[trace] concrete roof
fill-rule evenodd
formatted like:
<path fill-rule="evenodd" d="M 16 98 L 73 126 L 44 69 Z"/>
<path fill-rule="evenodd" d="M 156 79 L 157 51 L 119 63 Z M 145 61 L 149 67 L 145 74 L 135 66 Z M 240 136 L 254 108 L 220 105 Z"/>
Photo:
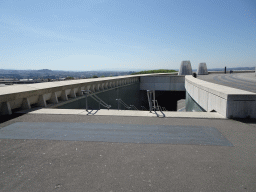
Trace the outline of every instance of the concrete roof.
<path fill-rule="evenodd" d="M 125 143 L 74 141 L 38 140 L 24 139 L 0 139 L 1 154 L 0 173 L 0 191 L 7 191 L 128 191 L 226 191 L 253 191 L 256 187 L 255 181 L 256 177 L 255 163 L 256 127 L 254 123 L 248 124 L 233 120 L 209 119 L 202 119 L 139 117 L 110 116 L 62 115 L 26 114 L 0 124 L 0 129 L 17 122 L 46 122 L 77 123 L 93 123 L 139 125 L 192 126 L 214 127 L 234 146 L 175 145 L 171 144 L 149 144 Z"/>

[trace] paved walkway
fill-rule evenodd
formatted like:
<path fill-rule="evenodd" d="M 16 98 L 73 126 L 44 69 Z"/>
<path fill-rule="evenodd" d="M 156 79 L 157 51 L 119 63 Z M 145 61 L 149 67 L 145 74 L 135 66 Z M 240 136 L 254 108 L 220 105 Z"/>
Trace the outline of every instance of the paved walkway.
<path fill-rule="evenodd" d="M 150 113 L 149 111 L 129 110 L 109 110 L 103 109 L 99 110 L 95 110 L 90 113 L 89 114 L 86 110 L 78 109 L 51 109 L 44 108 L 34 111 L 28 113 L 31 114 L 59 114 L 66 115 L 70 114 L 77 115 L 100 116 L 118 116 L 139 117 L 156 117 L 158 116 L 154 112 Z M 175 117 L 180 118 L 199 118 L 218 119 L 226 119 L 223 116 L 215 112 L 179 112 L 173 111 L 175 112 L 169 111 L 163 111 L 164 114 L 166 118 L 171 118 Z M 157 110 L 157 114 L 160 116 L 158 117 L 163 117 L 163 114 Z"/>
<path fill-rule="evenodd" d="M 199 75 L 198 78 L 206 81 L 214 83 L 231 87 L 248 91 L 256 93 L 256 78 L 255 73 L 237 73 L 233 74 L 215 74 L 203 75 Z"/>
<path fill-rule="evenodd" d="M 116 116 L 102 116 L 42 114 L 32 114 L 26 114 L 1 124 L 0 125 L 1 133 L 20 139 L 0 139 L 0 146 L 1 150 L 0 157 L 0 191 L 41 191 L 105 191 L 146 191 L 180 191 L 187 192 L 196 191 L 226 192 L 255 191 L 256 187 L 256 157 L 256 124 L 246 124 L 238 121 L 223 119 L 159 118 Z M 114 128 L 112 124 L 119 128 L 105 135 L 109 138 L 112 133 L 120 142 L 87 141 L 76 139 L 84 135 L 105 138 L 101 130 Z M 125 142 L 127 138 L 122 139 L 122 130 L 127 128 L 132 127 L 136 136 L 143 134 L 145 139 L 151 139 L 152 143 L 143 143 Z M 58 135 L 65 138 L 65 134 L 71 134 L 73 140 L 59 139 Z M 160 144 L 158 140 L 162 138 L 172 140 L 168 143 Z M 85 132 L 81 131 L 81 124 L 88 125 Z M 99 123 L 103 127 L 97 131 Z M 45 128 L 51 131 L 46 133 Z M 148 126 L 149 132 L 145 131 Z M 206 138 L 211 139 L 208 143 Z M 130 135 L 134 137 L 133 131 Z"/>

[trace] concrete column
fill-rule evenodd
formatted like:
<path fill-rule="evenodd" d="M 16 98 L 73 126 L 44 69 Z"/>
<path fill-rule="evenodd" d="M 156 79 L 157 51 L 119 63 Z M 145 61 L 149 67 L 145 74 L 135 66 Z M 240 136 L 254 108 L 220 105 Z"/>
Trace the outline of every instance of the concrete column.
<path fill-rule="evenodd" d="M 42 107 L 46 107 L 47 106 L 46 102 L 45 97 L 44 95 L 40 95 L 38 101 L 37 106 Z"/>
<path fill-rule="evenodd" d="M 77 92 L 76 95 L 78 96 L 82 96 L 83 95 L 81 91 L 82 90 L 81 87 L 79 87 Z"/>
<path fill-rule="evenodd" d="M 97 91 L 100 91 L 100 86 L 102 85 L 98 84 L 97 87 Z"/>
<path fill-rule="evenodd" d="M 82 90 L 85 90 L 85 88 L 86 87 L 83 86 L 79 87 L 77 95 L 79 96 L 83 96 L 83 94 Z"/>
<path fill-rule="evenodd" d="M 49 101 L 51 102 L 49 103 L 57 104 L 58 102 L 58 98 L 56 92 L 53 92 Z"/>
<path fill-rule="evenodd" d="M 76 94 L 74 89 L 71 89 L 70 94 L 71 99 L 72 98 L 76 98 Z"/>
<path fill-rule="evenodd" d="M 101 87 L 103 91 L 105 88 L 105 83 L 102 83 Z"/>
<path fill-rule="evenodd" d="M 67 95 L 66 90 L 63 90 L 61 94 L 61 100 L 65 101 L 69 100 L 68 99 Z"/>
<path fill-rule="evenodd" d="M 94 92 L 95 92 L 95 85 L 96 87 L 95 83 L 93 86 L 92 84 L 92 88 L 91 91 Z"/>
<path fill-rule="evenodd" d="M 90 89 L 91 87 L 91 85 L 90 85 L 86 86 L 86 88 L 87 91 L 92 89 Z"/>
<path fill-rule="evenodd" d="M 8 102 L 3 102 L 1 105 L 0 111 L 1 115 L 11 115 L 12 113 L 11 107 L 9 102 L 7 101 Z"/>
<path fill-rule="evenodd" d="M 22 102 L 22 107 L 20 107 L 24 110 L 27 109 L 31 109 L 31 107 L 30 102 L 28 98 L 24 98 Z"/>

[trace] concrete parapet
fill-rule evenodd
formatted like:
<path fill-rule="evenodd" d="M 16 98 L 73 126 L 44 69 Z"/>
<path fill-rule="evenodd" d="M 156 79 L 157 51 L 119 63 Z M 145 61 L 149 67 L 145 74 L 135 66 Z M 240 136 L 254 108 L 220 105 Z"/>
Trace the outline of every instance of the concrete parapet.
<path fill-rule="evenodd" d="M 197 70 L 197 74 L 200 75 L 208 75 L 208 72 L 206 63 L 200 63 Z"/>
<path fill-rule="evenodd" d="M 208 82 L 194 78 L 191 76 L 185 76 L 185 87 L 187 92 L 193 99 L 196 102 L 205 110 L 209 112 L 212 111 L 216 111 L 222 115 L 227 118 L 245 118 L 247 117 L 256 118 L 256 94 L 251 92 L 246 91 L 229 87 Z"/>
<path fill-rule="evenodd" d="M 190 61 L 182 61 L 180 67 L 180 69 L 178 75 L 192 75 L 192 69 Z"/>
<path fill-rule="evenodd" d="M 140 76 L 149 76 L 150 74 L 145 75 L 133 75 L 113 77 L 97 78 L 93 79 L 73 80 L 66 81 L 48 82 L 31 84 L 21 85 L 17 85 L 2 87 L 0 91 L 0 114 L 12 114 L 12 109 L 20 108 L 21 109 L 30 109 L 32 105 L 43 107 L 47 107 L 47 103 L 56 104 L 60 101 L 66 101 L 71 98 L 75 98 L 83 95 L 82 90 L 88 89 L 94 92 L 99 91 L 106 90 L 112 87 L 116 87 L 128 84 L 139 82 Z"/>

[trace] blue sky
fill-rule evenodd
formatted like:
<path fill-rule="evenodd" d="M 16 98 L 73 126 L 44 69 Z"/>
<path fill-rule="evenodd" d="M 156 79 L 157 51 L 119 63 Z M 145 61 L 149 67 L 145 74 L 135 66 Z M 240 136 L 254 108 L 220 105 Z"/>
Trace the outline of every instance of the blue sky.
<path fill-rule="evenodd" d="M 17 0 L 0 0 L 0 69 L 43 69 L 80 71 L 110 69 L 122 70 L 127 69 L 178 69 L 182 60 L 190 60 L 194 70 L 200 62 L 206 62 L 208 68 L 231 67 L 256 67 L 256 0 L 150 0 L 146 1 L 134 0 L 57 0 L 50 1 Z"/>

